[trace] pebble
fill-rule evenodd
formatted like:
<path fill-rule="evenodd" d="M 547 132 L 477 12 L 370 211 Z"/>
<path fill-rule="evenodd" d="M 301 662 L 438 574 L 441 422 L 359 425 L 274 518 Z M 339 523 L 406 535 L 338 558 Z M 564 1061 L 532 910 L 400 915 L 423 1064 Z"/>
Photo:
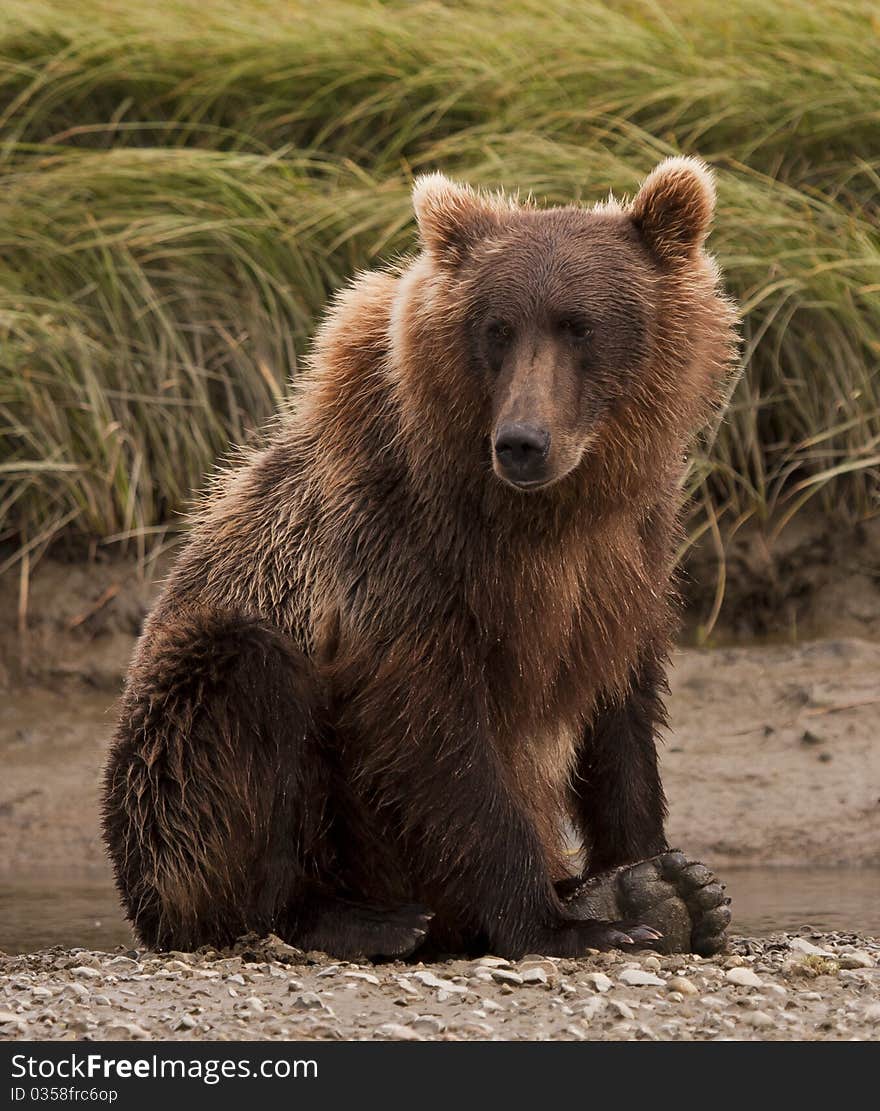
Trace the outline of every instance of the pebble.
<path fill-rule="evenodd" d="M 292 1005 L 297 1009 L 302 1010 L 313 1010 L 326 1009 L 325 1005 L 316 992 L 307 991 L 295 995 L 292 1001 Z"/>
<path fill-rule="evenodd" d="M 683 996 L 698 994 L 699 989 L 689 980 L 683 977 L 673 977 L 666 982 L 667 989 L 670 993 L 677 992 Z"/>
<path fill-rule="evenodd" d="M 790 940 L 788 945 L 791 950 L 808 955 L 832 958 L 836 955 L 830 951 L 819 947 L 804 938 L 796 937 Z"/>
<path fill-rule="evenodd" d="M 742 1015 L 742 1020 L 754 1027 L 764 1028 L 776 1025 L 774 1020 L 768 1013 L 758 1010 L 753 1012 L 747 1012 Z"/>
<path fill-rule="evenodd" d="M 523 978 L 520 974 L 509 969 L 498 967 L 491 968 L 492 979 L 503 984 L 520 985 L 524 982 Z"/>
<path fill-rule="evenodd" d="M 71 969 L 71 974 L 80 978 L 86 979 L 101 979 L 103 974 L 99 969 L 85 965 L 81 965 Z"/>
<path fill-rule="evenodd" d="M 619 978 L 622 983 L 631 986 L 665 986 L 666 982 L 652 972 L 636 968 L 629 968 L 623 970 L 620 974 Z"/>
<path fill-rule="evenodd" d="M 348 971 L 343 973 L 344 977 L 354 980 L 358 980 L 376 986 L 380 985 L 380 981 L 378 977 L 369 973 L 358 971 Z"/>
<path fill-rule="evenodd" d="M 419 1041 L 423 1040 L 420 1034 L 410 1026 L 393 1023 L 386 1023 L 375 1028 L 375 1033 L 381 1037 L 397 1040 L 414 1041 Z"/>
<path fill-rule="evenodd" d="M 148 1031 L 138 1024 L 132 1023 L 114 1022 L 110 1026 L 105 1028 L 107 1034 L 111 1037 L 119 1037 L 120 1034 L 125 1035 L 133 1039 L 148 1039 L 152 1036 Z"/>
<path fill-rule="evenodd" d="M 616 1010 L 621 1017 L 629 1020 L 633 1020 L 635 1016 L 630 1006 L 622 1000 L 610 999 L 608 1002 L 611 1007 Z"/>
<path fill-rule="evenodd" d="M 841 954 L 836 956 L 840 968 L 849 970 L 853 969 L 866 968 L 870 969 L 874 967 L 874 961 L 868 953 L 860 950 L 855 950 L 850 952 Z"/>
<path fill-rule="evenodd" d="M 599 972 L 594 972 L 588 974 L 583 978 L 585 982 L 591 985 L 596 992 L 603 993 L 609 991 L 613 986 L 613 982 L 605 973 Z"/>
<path fill-rule="evenodd" d="M 419 971 L 412 973 L 412 978 L 417 980 L 425 986 L 428 987 L 449 992 L 465 993 L 468 990 L 466 985 L 462 985 L 454 983 L 450 980 L 441 978 L 429 971 Z"/>
<path fill-rule="evenodd" d="M 473 963 L 478 967 L 488 968 L 492 969 L 497 968 L 511 968 L 511 963 L 509 960 L 494 956 L 488 955 L 478 959 Z"/>
<path fill-rule="evenodd" d="M 142 966 L 138 961 L 126 956 L 118 955 L 107 962 L 106 967 L 115 971 L 139 971 Z"/>
<path fill-rule="evenodd" d="M 532 984 L 548 984 L 548 974 L 542 967 L 534 966 L 524 970 L 521 975 L 521 980 L 523 984 L 531 985 Z"/>
<path fill-rule="evenodd" d="M 738 986 L 753 988 L 759 988 L 763 986 L 763 982 L 754 971 L 746 967 L 736 967 L 728 970 L 725 974 L 725 980 Z"/>
<path fill-rule="evenodd" d="M 431 1034 L 435 1035 L 441 1033 L 446 1027 L 446 1023 L 436 1016 L 430 1015 L 418 1015 L 410 1023 L 411 1028 L 422 1034 Z"/>
<path fill-rule="evenodd" d="M 555 980 L 558 976 L 558 969 L 555 963 L 548 959 L 532 959 L 523 959 L 518 965 L 518 971 L 525 977 L 526 972 L 536 968 L 543 970 L 546 975 L 548 980 Z"/>

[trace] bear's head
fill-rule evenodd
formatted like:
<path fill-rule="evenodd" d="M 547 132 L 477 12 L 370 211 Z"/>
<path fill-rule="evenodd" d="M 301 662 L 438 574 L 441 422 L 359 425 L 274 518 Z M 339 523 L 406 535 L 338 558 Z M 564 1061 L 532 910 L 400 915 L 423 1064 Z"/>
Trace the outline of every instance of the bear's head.
<path fill-rule="evenodd" d="M 572 206 L 543 209 L 496 194 L 486 196 L 435 173 L 416 180 L 413 199 L 424 253 L 412 269 L 397 333 L 405 347 L 404 358 L 417 378 L 418 406 L 445 407 L 460 433 L 479 440 L 482 465 L 509 486 L 525 492 L 545 489 L 578 472 L 595 470 L 622 482 L 628 470 L 651 467 L 650 450 L 681 456 L 687 441 L 717 403 L 735 351 L 735 313 L 718 288 L 718 271 L 704 250 L 716 197 L 708 168 L 693 158 L 672 158 L 655 168 L 628 206 L 610 200 L 591 208 Z"/>

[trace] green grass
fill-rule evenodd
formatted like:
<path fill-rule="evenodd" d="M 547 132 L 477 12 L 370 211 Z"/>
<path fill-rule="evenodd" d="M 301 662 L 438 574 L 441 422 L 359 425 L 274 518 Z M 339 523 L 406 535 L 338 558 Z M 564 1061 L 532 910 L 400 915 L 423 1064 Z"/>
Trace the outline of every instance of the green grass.
<path fill-rule="evenodd" d="M 413 172 L 437 166 L 475 183 L 509 186 L 552 201 L 630 191 L 657 159 L 675 151 L 701 153 L 718 170 L 719 214 L 712 244 L 745 311 L 746 367 L 726 421 L 694 465 L 692 533 L 723 536 L 755 516 L 777 530 L 811 499 L 852 519 L 877 513 L 880 469 L 880 18 L 873 3 L 735 0 L 728 4 L 659 2 L 371 3 L 132 3 L 5 0 L 0 28 L 0 543 L 0 571 L 61 537 L 144 544 L 179 524 L 179 512 L 227 445 L 253 438 L 283 395 L 329 293 L 352 273 L 413 245 L 408 192 Z"/>

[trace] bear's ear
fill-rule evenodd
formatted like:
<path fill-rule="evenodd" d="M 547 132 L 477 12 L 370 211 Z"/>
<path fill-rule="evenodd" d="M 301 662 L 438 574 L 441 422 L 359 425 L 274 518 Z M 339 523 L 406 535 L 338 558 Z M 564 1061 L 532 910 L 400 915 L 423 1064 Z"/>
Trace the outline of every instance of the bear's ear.
<path fill-rule="evenodd" d="M 674 157 L 661 162 L 646 178 L 630 207 L 630 216 L 648 246 L 661 261 L 668 262 L 682 262 L 693 256 L 702 246 L 708 233 L 715 207 L 715 188 L 712 173 L 702 160 L 688 157 Z"/>
<path fill-rule="evenodd" d="M 452 182 L 439 172 L 420 176 L 415 181 L 413 189 L 413 203 L 420 236 L 424 247 L 440 262 L 454 268 L 460 265 L 474 245 L 499 226 L 498 207 L 481 197 L 470 187 Z"/>

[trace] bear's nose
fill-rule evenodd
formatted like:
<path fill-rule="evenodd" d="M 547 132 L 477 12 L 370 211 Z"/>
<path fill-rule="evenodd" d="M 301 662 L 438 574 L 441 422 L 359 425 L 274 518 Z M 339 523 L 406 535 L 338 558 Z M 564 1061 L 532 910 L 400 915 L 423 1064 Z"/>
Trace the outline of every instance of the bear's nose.
<path fill-rule="evenodd" d="M 519 422 L 511 422 L 503 425 L 498 429 L 494 443 L 494 448 L 497 461 L 506 478 L 515 483 L 524 484 L 543 480 L 546 462 L 550 446 L 550 435 L 548 431 L 529 423 Z"/>

